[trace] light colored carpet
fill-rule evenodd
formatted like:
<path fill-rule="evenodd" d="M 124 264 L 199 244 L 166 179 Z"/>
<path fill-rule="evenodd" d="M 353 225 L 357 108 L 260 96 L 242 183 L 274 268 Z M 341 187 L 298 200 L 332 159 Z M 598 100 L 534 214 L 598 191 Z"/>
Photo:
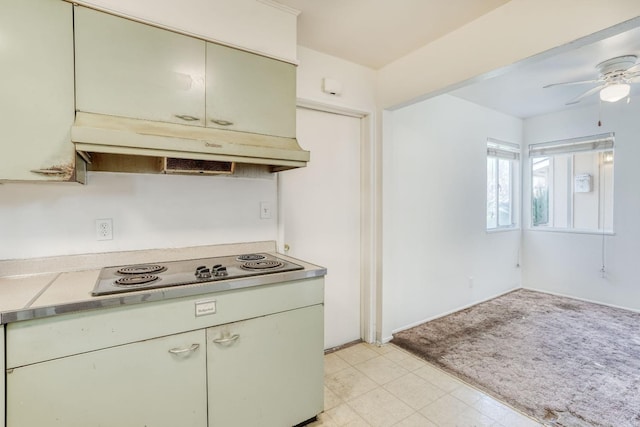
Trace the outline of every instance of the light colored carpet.
<path fill-rule="evenodd" d="M 394 335 L 393 343 L 412 352 L 550 426 L 583 427 L 640 427 L 640 313 L 633 312 L 527 290 L 518 290 L 508 294 L 401 332 Z"/>

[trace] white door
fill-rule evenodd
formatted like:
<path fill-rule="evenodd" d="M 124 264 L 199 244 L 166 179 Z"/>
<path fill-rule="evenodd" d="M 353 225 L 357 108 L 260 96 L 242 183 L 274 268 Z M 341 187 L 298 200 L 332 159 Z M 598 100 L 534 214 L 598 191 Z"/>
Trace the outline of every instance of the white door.
<path fill-rule="evenodd" d="M 290 248 L 287 254 L 325 267 L 329 270 L 325 280 L 325 348 L 335 347 L 361 338 L 361 268 L 360 239 L 361 208 L 360 163 L 361 119 L 313 110 L 297 108 L 297 135 L 300 145 L 311 152 L 311 159 L 307 167 L 288 171 L 279 174 L 281 242 Z"/>

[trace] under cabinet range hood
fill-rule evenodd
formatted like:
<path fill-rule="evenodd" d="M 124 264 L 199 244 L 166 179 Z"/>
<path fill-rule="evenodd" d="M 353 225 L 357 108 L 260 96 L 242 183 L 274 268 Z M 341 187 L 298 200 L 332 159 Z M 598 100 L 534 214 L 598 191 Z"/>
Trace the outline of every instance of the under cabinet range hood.
<path fill-rule="evenodd" d="M 77 151 L 87 159 L 91 159 L 92 153 L 108 155 L 133 156 L 166 159 L 187 159 L 205 161 L 254 164 L 267 166 L 273 172 L 306 166 L 310 156 L 309 152 L 301 149 L 295 138 L 278 137 L 244 132 L 144 120 L 77 111 L 75 121 L 71 131 L 71 138 L 75 145 Z"/>

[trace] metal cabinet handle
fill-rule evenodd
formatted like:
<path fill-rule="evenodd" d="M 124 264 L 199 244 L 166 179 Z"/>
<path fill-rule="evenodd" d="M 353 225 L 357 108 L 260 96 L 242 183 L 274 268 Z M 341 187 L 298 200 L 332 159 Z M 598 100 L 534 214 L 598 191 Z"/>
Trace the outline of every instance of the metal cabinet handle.
<path fill-rule="evenodd" d="M 232 335 L 232 336 L 225 338 L 214 339 L 213 342 L 217 344 L 224 344 L 236 341 L 239 337 L 239 335 L 237 334 Z"/>
<path fill-rule="evenodd" d="M 51 168 L 49 169 L 37 169 L 31 170 L 31 172 L 46 175 L 62 175 L 67 173 L 68 172 L 59 168 Z"/>
<path fill-rule="evenodd" d="M 219 119 L 210 119 L 211 122 L 221 126 L 230 126 L 234 124 L 233 122 L 225 120 Z"/>
<path fill-rule="evenodd" d="M 188 115 L 175 115 L 175 117 L 185 121 L 191 122 L 200 120 L 200 118 L 194 116 Z"/>
<path fill-rule="evenodd" d="M 186 348 L 175 348 L 168 350 L 169 353 L 178 355 L 181 354 L 193 352 L 198 349 L 200 345 L 197 343 L 195 343 L 190 346 Z"/>

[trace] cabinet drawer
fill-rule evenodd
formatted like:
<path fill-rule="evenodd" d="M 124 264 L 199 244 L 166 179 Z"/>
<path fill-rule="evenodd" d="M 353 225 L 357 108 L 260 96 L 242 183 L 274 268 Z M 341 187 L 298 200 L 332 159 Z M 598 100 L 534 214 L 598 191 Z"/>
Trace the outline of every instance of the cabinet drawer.
<path fill-rule="evenodd" d="M 255 287 L 151 303 L 145 303 L 57 316 L 8 324 L 6 332 L 6 355 L 7 369 L 75 354 L 222 324 L 322 303 L 324 292 L 324 278 L 309 279 Z M 196 302 L 215 300 L 215 313 L 209 305 L 205 315 L 196 316 Z"/>

